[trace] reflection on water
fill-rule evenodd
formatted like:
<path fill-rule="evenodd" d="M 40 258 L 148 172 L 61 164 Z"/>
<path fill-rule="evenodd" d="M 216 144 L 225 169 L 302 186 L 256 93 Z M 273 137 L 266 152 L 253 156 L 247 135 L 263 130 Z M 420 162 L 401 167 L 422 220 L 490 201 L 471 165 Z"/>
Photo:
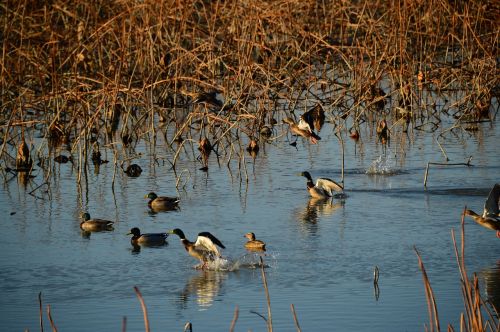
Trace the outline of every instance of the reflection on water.
<path fill-rule="evenodd" d="M 498 262 L 492 267 L 481 270 L 478 274 L 480 278 L 484 283 L 484 289 L 487 298 L 490 303 L 495 309 L 497 313 L 500 313 L 500 261 L 496 261 Z"/>
<path fill-rule="evenodd" d="M 188 279 L 183 289 L 179 295 L 179 303 L 182 308 L 186 308 L 189 301 L 193 297 L 200 309 L 201 310 L 205 310 L 212 306 L 214 300 L 220 292 L 222 284 L 227 278 L 227 272 L 216 271 L 200 270 L 200 273 Z"/>
<path fill-rule="evenodd" d="M 331 198 L 310 198 L 305 207 L 297 212 L 298 218 L 307 224 L 316 224 L 320 217 L 329 216 L 334 215 L 335 211 L 344 205 L 345 201 Z"/>

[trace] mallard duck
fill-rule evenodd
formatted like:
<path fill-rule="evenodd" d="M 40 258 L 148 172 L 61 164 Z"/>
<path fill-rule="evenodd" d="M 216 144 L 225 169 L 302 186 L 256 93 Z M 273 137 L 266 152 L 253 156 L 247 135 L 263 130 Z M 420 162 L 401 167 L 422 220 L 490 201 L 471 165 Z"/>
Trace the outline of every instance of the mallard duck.
<path fill-rule="evenodd" d="M 91 219 L 90 214 L 85 212 L 83 212 L 80 216 L 80 218 L 84 220 L 80 223 L 80 227 L 83 231 L 90 232 L 102 231 L 109 230 L 113 230 L 113 221 L 106 220 L 102 219 Z"/>
<path fill-rule="evenodd" d="M 314 184 L 313 180 L 309 172 L 305 171 L 298 175 L 306 177 L 307 181 L 307 189 L 311 197 L 318 198 L 324 198 L 333 196 L 333 191 L 342 192 L 344 188 L 339 184 L 332 180 L 327 178 L 319 178 L 316 180 L 316 184 Z"/>
<path fill-rule="evenodd" d="M 256 251 L 266 251 L 265 247 L 266 245 L 264 241 L 258 240 L 255 239 L 255 235 L 253 232 L 249 232 L 243 236 L 249 240 L 244 245 L 247 250 Z"/>
<path fill-rule="evenodd" d="M 180 237 L 181 242 L 188 253 L 188 254 L 197 259 L 200 260 L 202 269 L 206 268 L 208 262 L 213 261 L 217 257 L 221 257 L 221 255 L 217 247 L 217 246 L 225 250 L 225 246 L 214 236 L 208 232 L 203 232 L 199 233 L 196 242 L 192 242 L 186 239 L 185 235 L 182 230 L 177 228 L 170 231 L 169 230 L 169 234 L 175 234 Z"/>
<path fill-rule="evenodd" d="M 322 139 L 318 136 L 318 135 L 313 132 L 308 123 L 303 120 L 300 121 L 299 124 L 295 123 L 295 122 L 292 118 L 288 117 L 284 119 L 283 118 L 283 123 L 285 123 L 289 124 L 290 130 L 292 133 L 305 138 L 309 138 L 312 144 L 316 144 L 318 140 Z"/>
<path fill-rule="evenodd" d="M 307 130 L 309 127 L 309 130 L 313 131 L 313 129 L 320 131 L 325 121 L 325 112 L 321 104 L 319 103 L 304 113 L 300 116 L 299 127 L 303 127 Z M 307 124 L 307 128 L 304 123 L 303 123 L 300 122 L 304 122 Z"/>
<path fill-rule="evenodd" d="M 136 227 L 133 228 L 129 230 L 131 231 L 126 235 L 133 235 L 131 239 L 131 243 L 134 245 L 161 245 L 165 244 L 165 241 L 169 234 L 167 233 L 149 233 L 141 234 L 140 229 Z"/>
<path fill-rule="evenodd" d="M 157 196 L 154 192 L 151 192 L 144 197 L 149 199 L 148 204 L 148 206 L 153 210 L 171 210 L 177 208 L 178 206 L 179 201 L 180 201 L 178 197 Z"/>
<path fill-rule="evenodd" d="M 500 184 L 496 183 L 490 191 L 485 203 L 483 212 L 482 216 L 478 214 L 471 210 L 465 210 L 465 215 L 471 217 L 475 222 L 484 227 L 496 231 L 496 236 L 500 239 L 500 215 L 499 208 L 500 188 Z"/>

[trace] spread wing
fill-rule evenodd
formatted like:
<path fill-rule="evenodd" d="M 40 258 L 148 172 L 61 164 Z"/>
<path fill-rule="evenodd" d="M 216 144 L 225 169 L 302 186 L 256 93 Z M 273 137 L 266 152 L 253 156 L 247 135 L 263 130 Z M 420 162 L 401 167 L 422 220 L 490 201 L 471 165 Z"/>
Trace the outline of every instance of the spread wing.
<path fill-rule="evenodd" d="M 321 188 L 329 192 L 335 191 L 339 192 L 343 191 L 343 187 L 341 185 L 334 181 L 330 179 L 326 178 L 318 178 L 316 182 L 316 187 Z"/>
<path fill-rule="evenodd" d="M 487 198 L 484 206 L 483 217 L 499 217 L 499 208 L 500 188 L 500 184 L 496 183 L 494 186 L 491 190 Z"/>
<path fill-rule="evenodd" d="M 216 246 L 218 246 L 221 248 L 225 249 L 225 247 L 221 242 L 220 240 L 219 240 L 209 232 L 201 232 L 200 234 L 199 232 L 197 239 L 195 243 L 195 247 L 200 247 L 200 246 L 205 248 L 209 251 L 216 254 L 216 255 L 220 256 L 220 253 Z"/>

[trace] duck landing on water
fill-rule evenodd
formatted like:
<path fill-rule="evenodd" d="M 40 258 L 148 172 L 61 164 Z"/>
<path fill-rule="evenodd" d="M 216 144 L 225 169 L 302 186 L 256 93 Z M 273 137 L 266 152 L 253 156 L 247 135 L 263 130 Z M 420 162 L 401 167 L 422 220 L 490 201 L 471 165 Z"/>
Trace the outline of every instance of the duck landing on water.
<path fill-rule="evenodd" d="M 486 228 L 496 231 L 496 236 L 500 239 L 500 213 L 499 208 L 500 188 L 500 184 L 496 183 L 490 191 L 485 203 L 483 213 L 482 215 L 479 215 L 473 211 L 468 209 L 464 211 L 465 216 L 469 216 L 478 224 Z"/>
<path fill-rule="evenodd" d="M 217 258 L 222 257 L 217 247 L 225 249 L 225 247 L 220 240 L 208 232 L 203 232 L 199 233 L 196 242 L 192 242 L 186 239 L 184 232 L 177 228 L 170 231 L 169 230 L 169 234 L 176 234 L 180 239 L 185 249 L 189 255 L 196 259 L 200 260 L 200 265 L 195 268 L 207 269 L 208 263 L 213 261 Z"/>
<path fill-rule="evenodd" d="M 298 174 L 307 178 L 307 189 L 311 197 L 318 198 L 325 198 L 332 197 L 334 192 L 343 192 L 343 186 L 328 178 L 317 178 L 315 185 L 309 172 L 305 171 Z"/>

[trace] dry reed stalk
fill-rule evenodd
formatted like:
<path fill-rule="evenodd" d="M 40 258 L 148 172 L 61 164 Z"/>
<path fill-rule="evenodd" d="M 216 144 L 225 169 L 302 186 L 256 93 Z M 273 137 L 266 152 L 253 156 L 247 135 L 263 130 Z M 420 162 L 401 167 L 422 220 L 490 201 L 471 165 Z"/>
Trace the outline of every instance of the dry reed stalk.
<path fill-rule="evenodd" d="M 300 324 L 299 324 L 296 314 L 295 309 L 293 304 L 290 305 L 294 321 L 297 331 L 297 332 L 301 332 Z"/>
<path fill-rule="evenodd" d="M 126 332 L 127 321 L 127 317 L 125 315 L 122 319 L 122 326 L 121 330 L 122 332 Z"/>
<path fill-rule="evenodd" d="M 47 315 L 53 332 L 57 332 L 57 329 L 54 322 L 52 318 L 51 312 L 50 305 L 47 305 Z"/>
<path fill-rule="evenodd" d="M 148 332 L 150 331 L 148 315 L 147 309 L 143 298 L 142 295 L 137 286 L 134 286 L 134 290 L 140 302 L 142 311 L 143 311 L 143 316 L 145 328 L 145 331 Z"/>
<path fill-rule="evenodd" d="M 415 246 L 414 250 L 418 258 L 419 263 L 419 267 L 422 273 L 428 309 L 429 320 L 430 332 L 434 331 L 434 328 L 439 332 L 440 328 L 439 318 L 434 294 L 421 257 Z"/>
<path fill-rule="evenodd" d="M 234 331 L 234 328 L 236 324 L 239 314 L 239 310 L 238 306 L 236 306 L 232 321 L 230 327 L 229 331 L 232 332 Z"/>
<path fill-rule="evenodd" d="M 39 309 L 39 321 L 40 331 L 42 332 L 44 331 L 43 324 L 43 313 L 42 298 L 42 294 L 40 291 L 38 295 Z"/>
<path fill-rule="evenodd" d="M 262 257 L 259 257 L 260 261 L 262 280 L 263 278 L 263 283 L 266 296 L 268 313 L 268 316 L 266 321 L 267 327 L 268 332 L 272 332 L 273 330 L 272 320 L 271 305 L 269 292 L 267 282 L 266 275 L 264 269 L 264 263 Z"/>

